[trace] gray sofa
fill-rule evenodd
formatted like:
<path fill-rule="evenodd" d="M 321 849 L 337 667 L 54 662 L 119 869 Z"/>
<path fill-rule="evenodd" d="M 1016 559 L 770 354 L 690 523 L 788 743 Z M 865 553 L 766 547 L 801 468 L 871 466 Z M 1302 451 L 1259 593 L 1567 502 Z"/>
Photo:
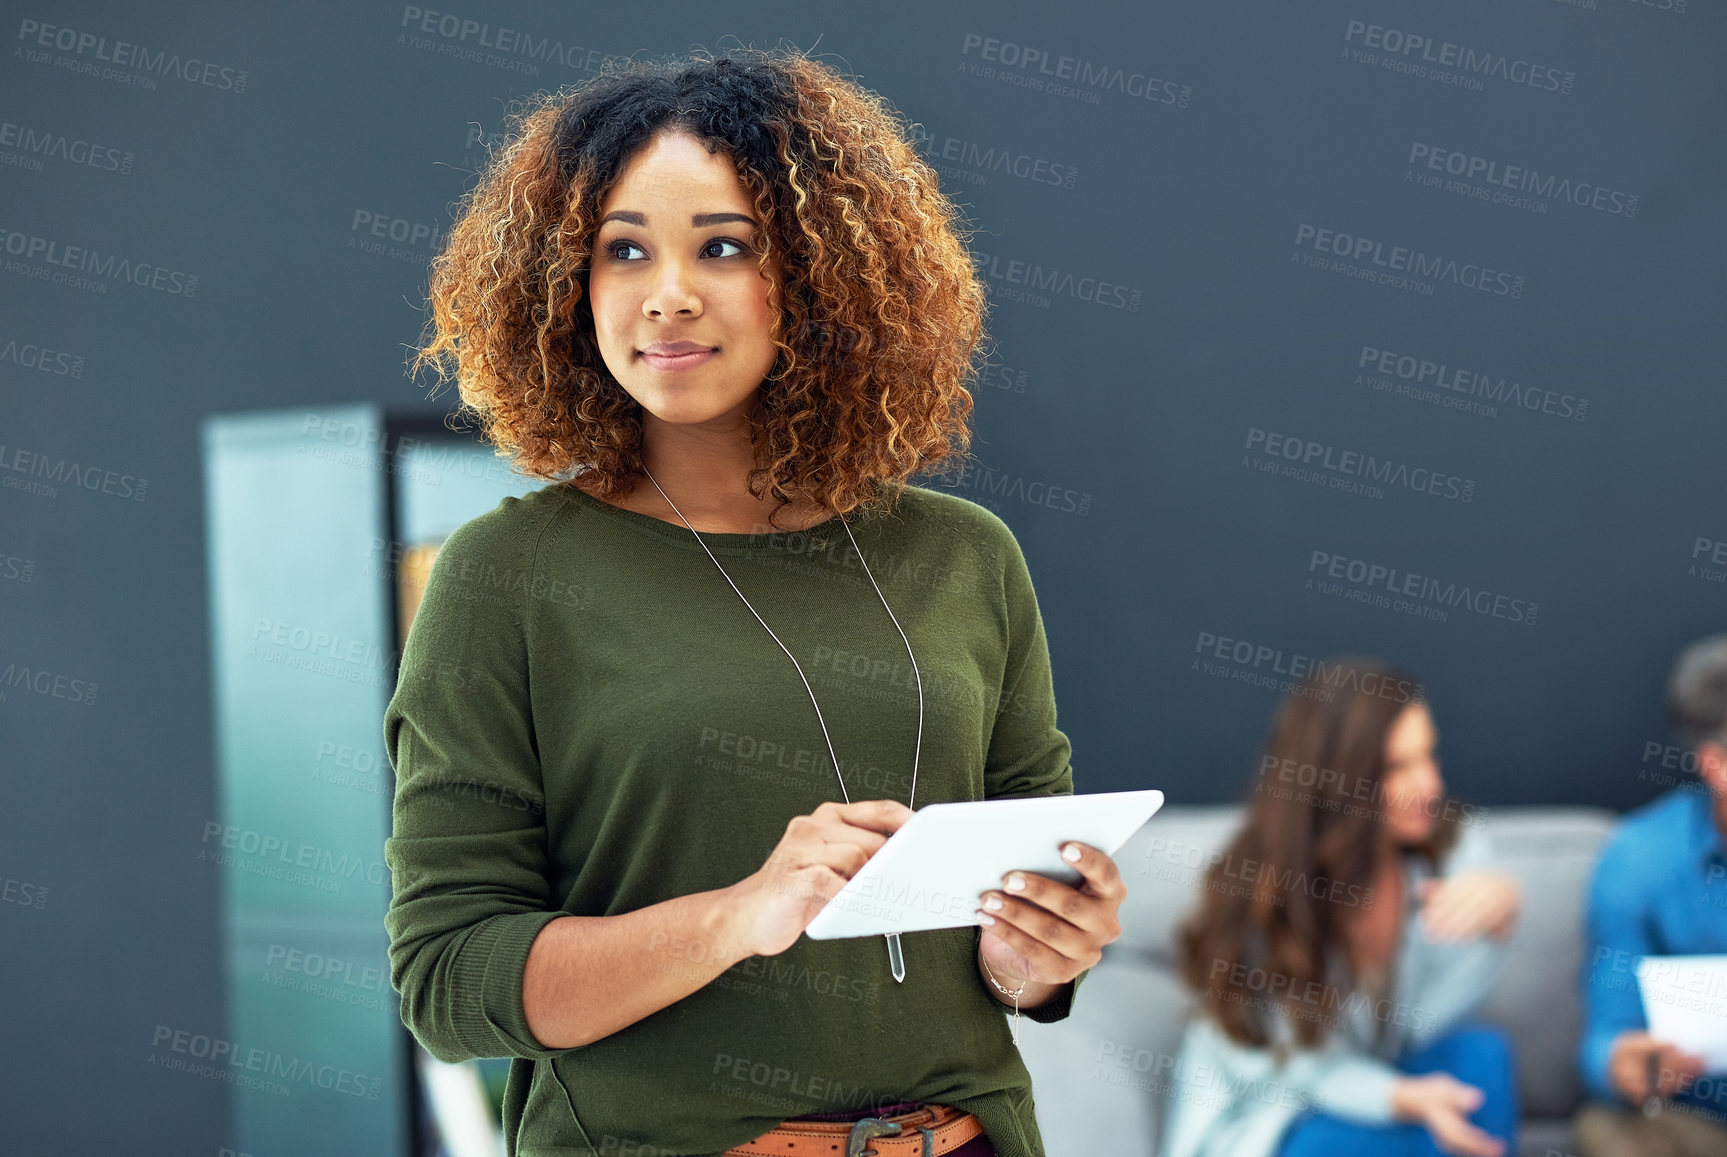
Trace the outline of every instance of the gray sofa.
<path fill-rule="evenodd" d="M 1084 982 L 1070 1018 L 1052 1025 L 1021 1021 L 1021 1050 L 1033 1079 L 1038 1118 L 1049 1157 L 1152 1157 L 1169 1088 L 1168 1074 L 1191 1001 L 1175 973 L 1174 933 L 1197 895 L 1195 882 L 1208 853 L 1223 846 L 1238 822 L 1239 808 L 1165 808 L 1115 856 L 1129 890 L 1120 915 L 1124 931 Z M 1573 1153 L 1567 1119 L 1584 1097 L 1573 1059 L 1580 1029 L 1578 997 L 1583 907 L 1594 856 L 1617 817 L 1611 810 L 1574 807 L 1490 808 L 1484 819 L 1498 863 L 1522 884 L 1525 903 L 1503 978 L 1478 1015 L 1508 1030 L 1515 1043 L 1522 1119 L 1518 1148 L 1520 1157 Z"/>

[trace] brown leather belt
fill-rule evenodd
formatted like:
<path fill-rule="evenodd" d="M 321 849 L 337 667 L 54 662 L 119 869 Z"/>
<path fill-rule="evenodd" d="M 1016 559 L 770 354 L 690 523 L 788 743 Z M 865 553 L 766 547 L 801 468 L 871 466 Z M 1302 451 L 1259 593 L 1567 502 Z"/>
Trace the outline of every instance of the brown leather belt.
<path fill-rule="evenodd" d="M 919 1109 L 886 1117 L 834 1122 L 791 1120 L 753 1140 L 727 1150 L 724 1157 L 939 1157 L 983 1133 L 982 1124 L 973 1114 L 947 1106 L 926 1105 Z"/>

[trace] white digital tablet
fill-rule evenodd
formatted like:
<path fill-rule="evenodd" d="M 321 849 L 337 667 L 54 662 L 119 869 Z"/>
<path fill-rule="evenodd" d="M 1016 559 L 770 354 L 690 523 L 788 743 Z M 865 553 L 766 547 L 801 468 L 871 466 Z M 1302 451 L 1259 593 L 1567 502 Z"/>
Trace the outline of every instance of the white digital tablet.
<path fill-rule="evenodd" d="M 1164 804 L 1162 791 L 1143 790 L 927 804 L 894 833 L 814 918 L 804 931 L 813 939 L 834 939 L 975 925 L 982 892 L 1001 887 L 1005 873 L 1017 869 L 1075 885 L 1081 880 L 1078 870 L 1060 858 L 1060 846 L 1069 841 L 1082 842 L 1112 855 Z"/>

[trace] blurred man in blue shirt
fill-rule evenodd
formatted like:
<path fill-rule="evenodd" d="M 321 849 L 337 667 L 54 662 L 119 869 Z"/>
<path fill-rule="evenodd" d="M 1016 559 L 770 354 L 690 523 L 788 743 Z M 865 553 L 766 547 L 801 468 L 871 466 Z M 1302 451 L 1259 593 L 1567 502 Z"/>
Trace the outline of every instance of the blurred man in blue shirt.
<path fill-rule="evenodd" d="M 1727 1153 L 1727 1073 L 1707 1071 L 1703 1059 L 1649 1034 L 1635 972 L 1641 957 L 1727 953 L 1727 637 L 1726 633 L 1702 639 L 1683 650 L 1669 679 L 1666 701 L 1685 748 L 1660 748 L 1655 763 L 1674 766 L 1678 785 L 1627 815 L 1604 846 L 1590 888 L 1582 984 L 1584 1029 L 1577 1060 L 1592 1099 L 1576 1119 L 1577 1139 L 1584 1157 L 1712 1157 Z"/>

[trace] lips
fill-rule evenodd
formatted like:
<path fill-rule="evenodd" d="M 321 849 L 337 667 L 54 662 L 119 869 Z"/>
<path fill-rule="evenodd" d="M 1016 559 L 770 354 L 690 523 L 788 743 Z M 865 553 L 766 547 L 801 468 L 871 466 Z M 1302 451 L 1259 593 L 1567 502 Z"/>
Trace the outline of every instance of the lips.
<path fill-rule="evenodd" d="M 690 341 L 680 341 L 676 342 L 654 342 L 640 351 L 645 355 L 677 355 L 702 352 L 711 352 L 714 348 Z"/>
<path fill-rule="evenodd" d="M 650 367 L 664 371 L 671 371 L 691 368 L 704 363 L 717 353 L 716 347 L 708 347 L 692 342 L 655 343 L 642 351 L 641 356 Z"/>

